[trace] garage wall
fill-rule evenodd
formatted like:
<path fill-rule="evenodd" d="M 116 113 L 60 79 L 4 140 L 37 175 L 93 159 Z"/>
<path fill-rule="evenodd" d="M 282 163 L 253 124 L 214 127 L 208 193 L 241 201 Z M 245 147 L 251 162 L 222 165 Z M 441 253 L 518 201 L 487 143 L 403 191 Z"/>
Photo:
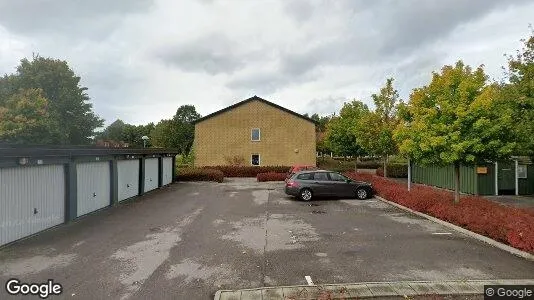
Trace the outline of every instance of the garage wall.
<path fill-rule="evenodd" d="M 4 168 L 0 169 L 0 245 L 5 244 L 30 235 L 62 223 L 65 221 L 65 174 L 63 165 L 48 165 L 44 166 L 40 166 L 9 168 Z"/>
<path fill-rule="evenodd" d="M 162 185 L 167 185 L 171 183 L 172 183 L 172 162 L 173 158 L 169 157 L 163 157 L 162 160 Z"/>
<path fill-rule="evenodd" d="M 110 205 L 111 192 L 110 171 L 110 164 L 107 160 L 106 162 L 99 162 L 81 163 L 77 164 L 77 215 L 78 217 Z"/>
<path fill-rule="evenodd" d="M 146 159 L 145 160 L 145 173 L 144 188 L 144 192 L 147 192 L 155 189 L 158 188 L 159 172 L 159 159 L 157 158 L 148 158 Z"/>
<path fill-rule="evenodd" d="M 139 194 L 139 187 L 140 165 L 140 160 L 136 159 L 137 160 L 120 160 L 117 162 L 118 182 L 118 201 L 122 201 L 129 198 L 133 197 Z"/>

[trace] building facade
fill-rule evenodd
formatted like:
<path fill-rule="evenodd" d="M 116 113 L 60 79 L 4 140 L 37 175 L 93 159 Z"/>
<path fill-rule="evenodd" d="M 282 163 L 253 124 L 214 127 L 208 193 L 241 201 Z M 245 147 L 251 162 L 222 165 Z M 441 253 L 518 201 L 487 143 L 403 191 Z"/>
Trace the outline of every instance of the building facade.
<path fill-rule="evenodd" d="M 248 166 L 266 166 L 283 165 L 287 166 L 297 164 L 316 165 L 316 143 L 315 122 L 306 117 L 258 97 L 254 96 L 224 109 L 211 114 L 200 119 L 195 122 L 195 137 L 194 142 L 195 166 L 209 166 L 238 164 Z"/>

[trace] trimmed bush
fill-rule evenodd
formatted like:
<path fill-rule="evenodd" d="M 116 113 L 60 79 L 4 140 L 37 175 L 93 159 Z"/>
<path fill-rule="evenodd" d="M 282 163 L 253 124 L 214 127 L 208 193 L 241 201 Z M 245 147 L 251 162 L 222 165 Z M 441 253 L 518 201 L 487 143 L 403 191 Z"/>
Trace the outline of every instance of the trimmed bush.
<path fill-rule="evenodd" d="M 202 167 L 209 169 L 215 169 L 221 171 L 224 175 L 224 177 L 256 177 L 260 173 L 272 172 L 279 173 L 287 173 L 291 167 L 287 166 L 233 166 L 230 165 L 226 166 L 218 166 Z"/>
<path fill-rule="evenodd" d="M 408 176 L 408 166 L 403 164 L 388 164 L 387 167 L 387 176 L 393 178 L 407 178 Z M 376 170 L 376 175 L 383 177 L 384 175 L 383 165 Z"/>
<path fill-rule="evenodd" d="M 258 182 L 275 181 L 284 181 L 286 177 L 287 174 L 285 173 L 269 172 L 265 172 L 267 173 L 258 173 L 256 178 Z"/>
<path fill-rule="evenodd" d="M 355 161 L 353 160 L 348 161 L 342 160 L 338 160 L 327 157 L 323 158 L 317 158 L 317 165 L 320 169 L 324 169 L 339 172 L 354 171 L 355 165 Z M 378 161 L 361 161 L 357 163 L 357 169 L 376 169 L 382 164 Z"/>
<path fill-rule="evenodd" d="M 504 243 L 521 250 L 534 253 L 534 215 L 531 209 L 523 209 L 501 205 L 479 196 L 463 196 L 458 205 L 453 203 L 454 196 L 453 192 L 420 185 L 413 185 L 412 190 L 408 192 L 406 186 L 382 177 L 361 173 L 348 172 L 344 174 L 354 179 L 372 183 L 377 194 L 386 199 L 412 209 L 435 217 Z"/>
<path fill-rule="evenodd" d="M 182 168 L 177 171 L 176 181 L 208 181 L 223 182 L 224 178 L 224 173 L 219 170 L 204 168 Z"/>

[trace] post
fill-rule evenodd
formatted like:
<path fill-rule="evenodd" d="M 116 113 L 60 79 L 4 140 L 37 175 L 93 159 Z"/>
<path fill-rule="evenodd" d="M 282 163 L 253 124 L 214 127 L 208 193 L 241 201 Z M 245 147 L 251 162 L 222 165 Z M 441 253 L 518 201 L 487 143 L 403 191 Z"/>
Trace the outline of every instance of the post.
<path fill-rule="evenodd" d="M 408 191 L 411 191 L 411 183 L 412 179 L 410 178 L 412 178 L 411 169 L 411 161 L 412 160 L 408 159 Z"/>
<path fill-rule="evenodd" d="M 518 161 L 516 158 L 515 163 L 515 194 L 516 196 L 519 195 L 519 188 L 518 167 Z"/>
<path fill-rule="evenodd" d="M 67 191 L 66 195 L 65 212 L 65 222 L 74 220 L 77 216 L 77 166 L 75 162 L 71 160 L 66 166 L 66 187 Z"/>
<path fill-rule="evenodd" d="M 496 160 L 495 162 L 495 181 L 494 185 L 495 189 L 495 195 L 497 196 L 499 195 L 498 190 L 498 164 Z"/>
<path fill-rule="evenodd" d="M 111 191 L 111 198 L 110 196 L 111 201 L 110 206 L 114 206 L 118 204 L 118 163 L 116 158 L 114 158 L 111 162 L 110 170 L 111 172 L 110 181 L 111 179 L 110 187 L 111 185 L 110 193 Z"/>

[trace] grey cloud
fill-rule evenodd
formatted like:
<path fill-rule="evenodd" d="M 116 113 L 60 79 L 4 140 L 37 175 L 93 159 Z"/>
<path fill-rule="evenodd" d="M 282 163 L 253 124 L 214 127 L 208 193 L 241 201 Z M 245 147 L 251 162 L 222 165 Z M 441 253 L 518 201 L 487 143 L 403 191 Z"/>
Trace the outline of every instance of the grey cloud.
<path fill-rule="evenodd" d="M 309 101 L 305 107 L 308 114 L 318 113 L 320 115 L 331 115 L 338 112 L 342 107 L 344 102 L 351 101 L 345 97 L 339 96 L 329 96 L 324 98 L 315 98 Z"/>
<path fill-rule="evenodd" d="M 274 93 L 278 88 L 282 86 L 286 86 L 291 83 L 291 79 L 287 77 L 277 73 L 273 72 L 258 72 L 253 74 L 245 76 L 235 78 L 231 80 L 227 83 L 227 87 L 231 89 L 237 89 L 250 94 L 264 95 L 268 95 Z"/>
<path fill-rule="evenodd" d="M 221 73 L 230 73 L 244 66 L 247 58 L 247 54 L 239 53 L 235 43 L 224 35 L 220 34 L 209 34 L 189 42 L 172 45 L 164 45 L 154 50 L 152 54 L 164 63 L 175 67 L 185 71 L 193 72 L 202 71 L 213 75 Z"/>
<path fill-rule="evenodd" d="M 315 10 L 341 14 L 348 19 L 345 31 L 340 33 L 340 37 L 314 47 L 307 47 L 303 45 L 304 51 L 287 53 L 282 53 L 282 71 L 295 76 L 303 74 L 323 65 L 329 66 L 361 64 L 373 64 L 399 60 L 433 42 L 446 37 L 456 28 L 461 25 L 475 20 L 495 9 L 526 2 L 522 0 L 514 1 L 484 0 L 472 1 L 455 0 L 451 1 L 432 0 L 424 1 L 417 0 L 395 1 L 348 1 L 342 1 L 340 6 L 333 9 L 329 6 L 331 2 L 316 2 Z M 309 8 L 300 9 L 310 4 L 299 1 L 285 7 L 289 15 L 299 21 L 307 20 L 312 23 L 314 18 L 310 18 Z"/>
<path fill-rule="evenodd" d="M 292 17 L 299 22 L 304 22 L 310 19 L 314 11 L 314 6 L 312 2 L 307 0 L 295 0 L 293 1 L 284 1 L 284 8 L 287 14 L 288 14 Z"/>
<path fill-rule="evenodd" d="M 137 0 L 133 1 L 127 0 L 93 0 L 89 1 L 81 0 L 44 0 L 22 1 L 0 0 L 0 25 L 13 32 L 24 35 L 48 34 L 61 35 L 78 38 L 88 38 L 99 39 L 103 38 L 117 27 L 124 15 L 139 12 L 148 12 L 154 0 Z"/>

